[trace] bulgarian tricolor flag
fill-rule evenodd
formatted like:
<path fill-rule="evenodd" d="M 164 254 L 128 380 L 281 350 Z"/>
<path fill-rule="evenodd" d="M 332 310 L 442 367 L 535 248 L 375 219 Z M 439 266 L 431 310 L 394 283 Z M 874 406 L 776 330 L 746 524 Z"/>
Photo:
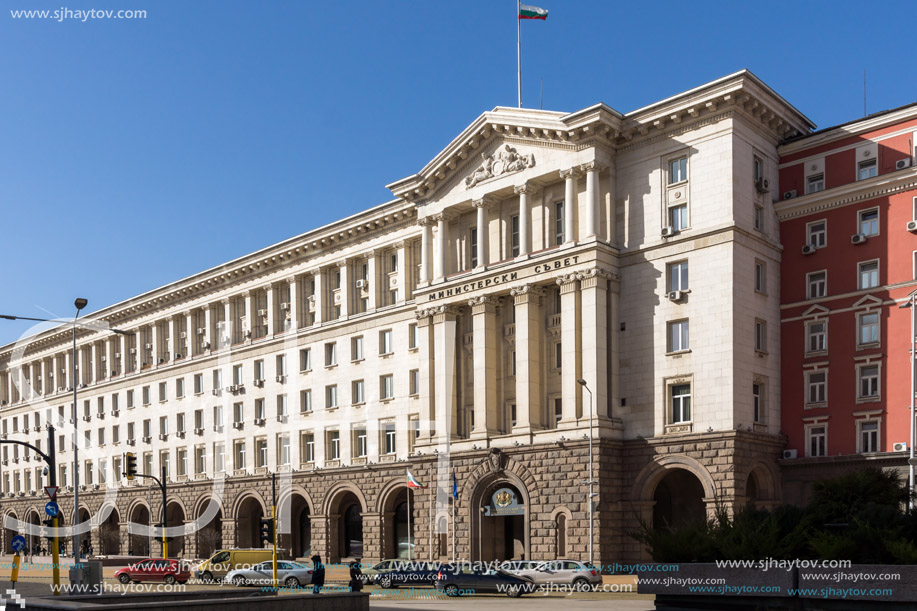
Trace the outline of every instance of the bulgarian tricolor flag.
<path fill-rule="evenodd" d="M 533 19 L 546 20 L 548 15 L 548 11 L 541 8 L 529 5 L 521 4 L 519 11 L 519 19 Z"/>
<path fill-rule="evenodd" d="M 410 471 L 411 470 L 406 470 L 408 483 L 408 488 L 425 488 L 426 486 L 420 484 Z"/>

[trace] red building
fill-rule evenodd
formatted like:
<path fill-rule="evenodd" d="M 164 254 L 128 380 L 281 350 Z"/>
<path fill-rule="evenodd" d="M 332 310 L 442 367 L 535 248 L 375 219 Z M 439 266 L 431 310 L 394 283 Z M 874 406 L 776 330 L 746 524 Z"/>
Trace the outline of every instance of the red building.
<path fill-rule="evenodd" d="M 917 287 L 917 149 L 917 103 L 789 140 L 779 147 L 780 161 L 776 209 L 784 248 L 781 266 L 781 385 L 782 429 L 788 440 L 782 464 L 786 501 L 801 502 L 808 496 L 811 481 L 865 463 L 906 468 L 911 431 L 909 420 L 911 311 L 899 307 Z"/>

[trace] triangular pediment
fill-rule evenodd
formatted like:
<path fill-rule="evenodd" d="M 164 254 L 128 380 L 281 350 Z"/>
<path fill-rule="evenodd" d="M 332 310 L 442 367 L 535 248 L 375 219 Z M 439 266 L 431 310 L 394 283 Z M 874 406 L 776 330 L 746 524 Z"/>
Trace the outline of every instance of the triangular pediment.
<path fill-rule="evenodd" d="M 819 305 L 813 305 L 813 306 L 804 311 L 802 315 L 804 317 L 818 317 L 830 313 L 830 309 L 826 307 Z"/>
<path fill-rule="evenodd" d="M 864 308 L 868 309 L 874 307 L 878 307 L 882 305 L 883 301 L 879 298 L 872 295 L 866 295 L 852 305 L 853 308 Z"/>

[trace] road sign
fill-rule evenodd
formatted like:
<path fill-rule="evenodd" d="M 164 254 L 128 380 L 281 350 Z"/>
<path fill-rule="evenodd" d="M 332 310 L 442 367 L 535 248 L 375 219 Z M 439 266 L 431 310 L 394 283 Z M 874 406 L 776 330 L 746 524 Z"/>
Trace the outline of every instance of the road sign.
<path fill-rule="evenodd" d="M 49 501 L 45 506 L 45 510 L 46 514 L 53 518 L 59 514 L 60 510 L 58 504 L 54 501 Z"/>
<path fill-rule="evenodd" d="M 26 539 L 21 535 L 16 535 L 11 541 L 11 547 L 14 552 L 18 553 L 25 549 L 26 545 Z"/>
<path fill-rule="evenodd" d="M 59 488 L 58 486 L 45 486 L 44 489 L 45 492 L 52 501 L 55 500 L 57 492 L 58 492 Z"/>

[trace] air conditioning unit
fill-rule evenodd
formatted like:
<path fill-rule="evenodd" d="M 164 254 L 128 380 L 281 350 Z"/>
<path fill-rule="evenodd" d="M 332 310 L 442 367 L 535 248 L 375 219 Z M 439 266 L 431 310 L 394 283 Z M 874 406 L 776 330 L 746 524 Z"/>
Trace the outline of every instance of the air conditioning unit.
<path fill-rule="evenodd" d="M 99 484 L 93 484 L 92 487 L 93 490 L 99 490 L 101 487 L 101 485 Z"/>
<path fill-rule="evenodd" d="M 669 237 L 673 236 L 677 234 L 677 230 L 675 229 L 671 226 L 666 226 L 668 227 L 663 228 L 662 233 L 661 232 L 662 237 Z"/>
<path fill-rule="evenodd" d="M 756 190 L 760 193 L 769 193 L 769 181 L 764 178 L 759 178 L 755 184 Z"/>
<path fill-rule="evenodd" d="M 204 350 L 210 349 L 210 342 L 206 341 L 203 341 L 201 344 L 201 348 Z"/>
<path fill-rule="evenodd" d="M 91 421 L 91 416 L 87 415 L 86 415 L 84 417 L 83 415 L 83 420 L 87 422 Z"/>
<path fill-rule="evenodd" d="M 202 435 L 204 431 L 204 429 L 202 428 L 196 428 L 195 427 L 194 432 L 196 435 Z"/>
<path fill-rule="evenodd" d="M 307 298 L 309 302 L 314 303 L 316 299 L 315 295 L 311 295 Z"/>
<path fill-rule="evenodd" d="M 277 417 L 277 421 L 281 423 L 287 423 L 288 421 L 288 416 L 284 415 L 278 415 Z"/>
<path fill-rule="evenodd" d="M 284 302 L 280 304 L 280 309 L 285 311 L 290 309 L 290 304 L 286 302 Z"/>
<path fill-rule="evenodd" d="M 101 357 L 101 361 L 103 362 L 107 361 L 107 356 L 103 355 Z M 39 379 L 40 381 L 40 377 L 39 375 Z"/>
<path fill-rule="evenodd" d="M 237 386 L 233 385 L 226 387 L 226 390 L 231 393 L 233 393 L 237 392 L 238 389 Z"/>
<path fill-rule="evenodd" d="M 255 419 L 254 420 L 254 425 L 257 426 L 262 426 L 266 423 L 264 418 L 257 418 Z"/>
<path fill-rule="evenodd" d="M 264 317 L 268 315 L 268 310 L 266 309 L 259 309 L 258 312 L 259 316 L 260 316 Z"/>
<path fill-rule="evenodd" d="M 131 348 L 130 347 L 129 352 L 131 355 L 136 354 L 136 350 L 135 348 Z"/>
<path fill-rule="evenodd" d="M 222 433 L 223 431 L 223 426 L 219 425 L 215 425 L 214 427 L 213 425 L 213 431 L 217 433 Z"/>
<path fill-rule="evenodd" d="M 797 196 L 797 190 L 793 189 L 794 190 L 789 190 L 783 193 L 783 200 L 786 200 L 794 198 Z"/>
<path fill-rule="evenodd" d="M 145 343 L 145 349 L 152 349 L 153 346 L 152 343 Z"/>
<path fill-rule="evenodd" d="M 180 439 L 184 439 L 185 437 L 185 432 L 183 431 L 179 431 L 176 433 L 176 437 Z"/>
<path fill-rule="evenodd" d="M 908 157 L 897 161 L 895 166 L 897 171 L 898 170 L 907 168 L 911 166 L 911 158 Z"/>
<path fill-rule="evenodd" d="M 104 412 L 100 412 L 96 415 L 98 419 L 103 420 L 105 416 Z"/>
<path fill-rule="evenodd" d="M 284 383 L 286 378 L 286 376 L 281 374 L 276 376 L 276 381 L 279 383 Z"/>
<path fill-rule="evenodd" d="M 120 416 L 119 415 L 120 411 L 116 409 L 115 409 L 111 411 L 111 415 L 114 417 Z"/>
<path fill-rule="evenodd" d="M 206 330 L 205 328 L 197 328 L 197 334 L 201 335 L 205 334 Z"/>
<path fill-rule="evenodd" d="M 41 428 L 41 426 L 37 424 L 33 427 L 33 431 L 38 432 L 40 432 Z"/>
<path fill-rule="evenodd" d="M 125 442 L 130 446 L 134 446 L 136 442 L 135 441 L 134 439 L 129 439 Z"/>
<path fill-rule="evenodd" d="M 782 452 L 782 459 L 786 460 L 789 459 L 796 459 L 798 455 L 798 451 L 795 449 L 787 449 Z"/>
<path fill-rule="evenodd" d="M 113 377 L 119 375 L 117 371 L 118 370 L 112 370 L 110 375 Z"/>
<path fill-rule="evenodd" d="M 244 424 L 245 423 L 241 421 L 239 422 L 234 422 L 233 424 L 233 428 L 239 430 L 240 430 L 243 428 Z"/>
<path fill-rule="evenodd" d="M 867 241 L 867 235 L 860 233 L 851 236 L 851 243 L 855 245 L 862 244 Z"/>
<path fill-rule="evenodd" d="M 159 440 L 162 441 L 167 441 L 168 439 L 168 434 L 160 434 L 159 436 Z"/>
<path fill-rule="evenodd" d="M 676 290 L 677 291 L 672 291 L 667 294 L 667 298 L 671 301 L 676 302 L 681 301 L 685 295 L 684 291 Z"/>
<path fill-rule="evenodd" d="M 908 450 L 908 444 L 905 442 L 900 442 L 898 443 L 894 443 L 893 446 L 893 451 L 896 452 L 903 452 Z"/>
<path fill-rule="evenodd" d="M 356 288 L 361 289 L 366 289 L 368 285 L 368 281 L 363 279 L 357 279 L 355 283 Z"/>
<path fill-rule="evenodd" d="M 179 333 L 179 337 L 182 339 L 186 339 L 187 335 L 188 334 L 184 331 L 182 331 Z"/>
<path fill-rule="evenodd" d="M 257 387 L 263 387 L 264 385 L 264 380 L 262 379 L 255 379 L 253 382 L 254 386 Z"/>
<path fill-rule="evenodd" d="M 802 254 L 805 255 L 810 255 L 815 253 L 817 249 L 815 245 L 809 244 L 807 244 L 802 247 Z"/>
<path fill-rule="evenodd" d="M 150 443 L 152 438 L 150 437 L 152 436 L 145 436 L 141 438 L 144 443 Z"/>
<path fill-rule="evenodd" d="M 912 220 L 907 223 L 907 231 L 912 232 L 917 231 L 917 220 Z"/>

